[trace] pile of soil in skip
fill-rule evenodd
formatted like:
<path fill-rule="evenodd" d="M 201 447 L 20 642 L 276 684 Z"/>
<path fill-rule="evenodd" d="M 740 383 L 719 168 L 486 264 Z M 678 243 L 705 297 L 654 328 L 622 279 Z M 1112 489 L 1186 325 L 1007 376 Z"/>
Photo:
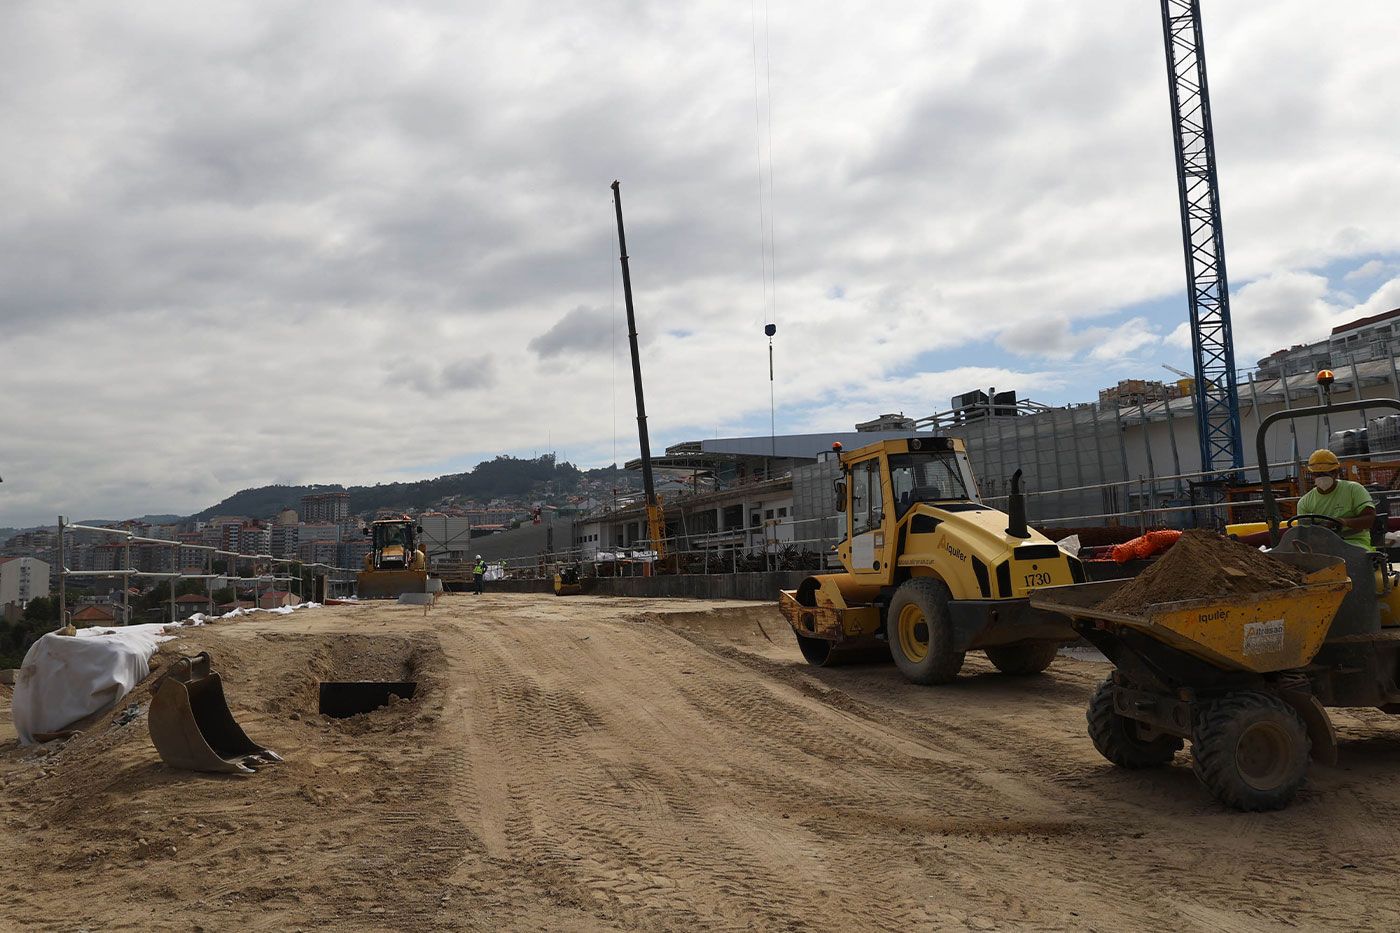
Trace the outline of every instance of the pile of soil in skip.
<path fill-rule="evenodd" d="M 1302 583 L 1303 572 L 1238 541 L 1201 530 L 1188 530 L 1152 565 L 1101 603 L 1098 609 L 1139 616 L 1149 605 L 1191 599 L 1243 595 L 1298 586 Z"/>

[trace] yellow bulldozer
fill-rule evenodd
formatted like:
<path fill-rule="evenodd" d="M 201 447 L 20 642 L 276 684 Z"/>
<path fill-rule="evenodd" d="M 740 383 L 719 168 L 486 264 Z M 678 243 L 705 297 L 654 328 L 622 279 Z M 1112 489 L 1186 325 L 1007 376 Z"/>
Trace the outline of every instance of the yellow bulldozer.
<path fill-rule="evenodd" d="M 1065 618 L 1030 607 L 1027 596 L 1034 588 L 1083 582 L 1086 576 L 1079 560 L 1027 526 L 1019 469 L 1013 478 L 1006 514 L 982 503 L 964 444 L 957 438 L 922 436 L 875 443 L 847 453 L 835 444 L 842 474 L 836 483 L 837 508 L 844 515 L 845 539 L 836 549 L 845 572 L 809 576 L 794 590 L 781 592 L 779 604 L 807 661 L 819 667 L 889 654 L 907 680 L 923 684 L 943 684 L 955 679 L 969 650 L 981 650 L 1004 674 L 1038 674 L 1052 663 L 1059 647 L 1077 637 Z"/>
<path fill-rule="evenodd" d="M 395 598 L 404 593 L 426 593 L 428 589 L 428 577 L 425 553 L 416 545 L 416 536 L 422 534 L 422 528 L 411 519 L 405 517 L 375 520 L 364 532 L 372 537 L 372 549 L 365 557 L 363 568 L 357 575 L 357 596 L 362 599 L 371 598 Z"/>

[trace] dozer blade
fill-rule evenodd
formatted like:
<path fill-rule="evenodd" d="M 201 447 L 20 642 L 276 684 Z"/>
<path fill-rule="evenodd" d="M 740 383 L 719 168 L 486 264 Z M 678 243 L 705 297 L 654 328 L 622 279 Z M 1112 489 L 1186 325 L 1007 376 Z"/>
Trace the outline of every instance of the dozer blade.
<path fill-rule="evenodd" d="M 276 753 L 251 741 L 237 723 L 227 705 L 220 676 L 211 669 L 211 657 L 207 651 L 197 655 L 176 660 L 157 685 L 150 707 L 148 721 L 151 738 L 162 759 L 172 767 L 207 772 L 252 774 L 258 765 L 283 761 Z"/>
<path fill-rule="evenodd" d="M 426 571 L 404 570 L 377 570 L 375 571 L 363 571 L 357 575 L 356 596 L 361 599 L 370 599 L 381 598 L 394 599 L 405 593 L 428 593 L 428 575 Z"/>

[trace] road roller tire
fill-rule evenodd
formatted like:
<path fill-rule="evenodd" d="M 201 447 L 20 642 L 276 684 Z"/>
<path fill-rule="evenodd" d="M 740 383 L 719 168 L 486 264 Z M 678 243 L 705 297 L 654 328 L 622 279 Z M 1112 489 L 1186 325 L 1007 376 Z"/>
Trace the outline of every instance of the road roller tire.
<path fill-rule="evenodd" d="M 1101 684 L 1091 699 L 1086 712 L 1089 735 L 1095 747 L 1105 759 L 1122 768 L 1139 769 L 1164 766 L 1172 761 L 1174 756 L 1184 745 L 1183 739 L 1163 734 L 1147 741 L 1140 736 L 1138 723 L 1115 712 L 1113 701 L 1113 681 L 1109 678 Z"/>
<path fill-rule="evenodd" d="M 845 644 L 841 647 L 837 647 L 829 640 L 809 636 L 797 635 L 798 646 L 804 658 L 811 665 L 821 667 L 833 667 L 849 664 L 880 663 L 888 660 L 888 653 L 883 643 L 873 640 L 855 645 Z"/>
<path fill-rule="evenodd" d="M 800 635 L 796 635 L 798 646 L 805 660 L 811 665 L 821 667 L 832 666 L 840 663 L 839 653 L 834 650 L 832 642 L 826 639 Z"/>
<path fill-rule="evenodd" d="M 926 578 L 916 578 L 905 582 L 899 587 L 889 605 L 886 615 L 886 628 L 890 653 L 900 671 L 910 682 L 926 685 L 943 684 L 953 681 L 964 662 L 964 652 L 953 651 L 953 637 L 948 608 L 950 593 L 942 582 Z"/>
<path fill-rule="evenodd" d="M 1278 810 L 1288 805 L 1307 779 L 1311 744 L 1304 724 L 1293 709 L 1276 696 L 1256 691 L 1242 691 L 1229 694 L 1211 704 L 1197 722 L 1192 747 L 1194 773 L 1217 800 L 1234 809 L 1245 811 Z"/>
<path fill-rule="evenodd" d="M 1004 674 L 1015 676 L 1027 676 L 1041 673 L 1051 665 L 1057 656 L 1059 644 L 1052 642 L 1027 642 L 1026 643 L 989 647 L 984 652 L 995 667 Z"/>

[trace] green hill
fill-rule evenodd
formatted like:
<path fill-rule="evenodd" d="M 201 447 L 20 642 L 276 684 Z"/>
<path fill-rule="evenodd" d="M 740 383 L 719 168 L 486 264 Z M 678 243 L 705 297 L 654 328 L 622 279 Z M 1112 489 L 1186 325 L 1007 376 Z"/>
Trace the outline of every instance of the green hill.
<path fill-rule="evenodd" d="M 433 506 L 452 496 L 485 501 L 493 499 L 550 498 L 574 493 L 584 479 L 631 487 L 640 481 L 634 475 L 613 467 L 584 471 L 567 462 L 558 463 L 551 454 L 532 459 L 501 456 L 478 464 L 472 471 L 408 483 L 376 484 L 372 486 L 310 485 L 302 486 L 274 485 L 243 490 L 190 517 L 200 521 L 220 515 L 239 515 L 257 518 L 271 517 L 284 507 L 298 509 L 301 496 L 319 492 L 348 491 L 351 513 L 361 514 L 383 509 L 419 510 Z"/>

